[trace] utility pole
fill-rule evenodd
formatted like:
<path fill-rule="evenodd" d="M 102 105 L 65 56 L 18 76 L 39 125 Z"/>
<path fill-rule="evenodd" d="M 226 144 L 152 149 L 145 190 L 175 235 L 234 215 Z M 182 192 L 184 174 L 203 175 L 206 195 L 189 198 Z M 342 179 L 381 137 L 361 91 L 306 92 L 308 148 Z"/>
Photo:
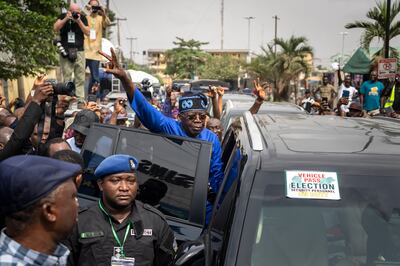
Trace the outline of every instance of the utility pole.
<path fill-rule="evenodd" d="M 349 35 L 348 34 L 348 32 L 341 32 L 338 34 L 342 35 L 342 46 L 341 55 L 339 63 L 339 67 L 340 65 L 342 68 L 342 64 L 344 64 L 344 50 L 345 36 Z"/>
<path fill-rule="evenodd" d="M 223 50 L 224 38 L 224 0 L 221 0 L 221 50 Z"/>
<path fill-rule="evenodd" d="M 277 47 L 277 43 L 276 45 L 277 37 L 277 24 L 279 23 L 277 23 L 280 18 L 279 18 L 276 14 L 273 18 L 275 22 L 275 28 L 274 43 L 274 53 L 276 57 Z"/>
<path fill-rule="evenodd" d="M 385 37 L 384 44 L 385 58 L 389 58 L 389 50 L 390 44 L 389 46 L 390 39 L 390 35 L 389 37 L 390 31 L 390 24 L 391 6 L 391 0 L 387 0 L 386 9 L 386 13 L 385 30 Z"/>
<path fill-rule="evenodd" d="M 133 41 L 137 40 L 137 37 L 127 37 L 129 38 L 125 38 L 130 41 L 130 60 L 132 64 L 133 62 L 133 53 L 134 55 L 133 46 Z"/>
<path fill-rule="evenodd" d="M 251 16 L 243 18 L 246 19 L 248 22 L 248 55 L 250 59 L 251 51 L 250 41 L 251 31 L 251 20 L 256 18 L 254 17 Z"/>
<path fill-rule="evenodd" d="M 117 22 L 117 30 L 118 46 L 120 50 L 121 45 L 120 40 L 120 21 L 125 21 L 128 19 L 124 18 L 116 18 Z"/>
<path fill-rule="evenodd" d="M 106 0 L 106 14 L 109 18 L 109 10 L 110 0 Z M 106 27 L 105 32 L 105 38 L 108 39 L 109 37 L 109 27 Z"/>

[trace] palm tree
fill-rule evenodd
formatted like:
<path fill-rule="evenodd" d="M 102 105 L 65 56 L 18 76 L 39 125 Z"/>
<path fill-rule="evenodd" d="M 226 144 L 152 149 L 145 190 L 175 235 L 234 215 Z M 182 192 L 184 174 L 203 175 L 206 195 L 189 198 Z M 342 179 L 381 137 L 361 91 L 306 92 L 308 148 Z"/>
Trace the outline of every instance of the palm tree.
<path fill-rule="evenodd" d="M 278 100 L 288 100 L 289 94 L 290 83 L 297 81 L 299 74 L 303 73 L 307 75 L 310 71 L 310 64 L 305 57 L 313 55 L 313 49 L 310 45 L 309 47 L 307 38 L 291 36 L 288 40 L 286 40 L 279 38 L 274 42 L 278 48 L 278 52 L 274 54 L 272 45 L 267 45 L 267 47 L 262 47 L 263 54 L 257 57 L 250 66 L 251 70 L 256 73 L 264 80 L 271 80 L 275 82 L 276 87 L 274 91 L 274 99 Z"/>
<path fill-rule="evenodd" d="M 371 8 L 367 13 L 367 17 L 371 21 L 356 21 L 345 25 L 346 29 L 360 28 L 364 30 L 364 31 L 361 37 L 361 44 L 363 48 L 369 51 L 370 45 L 373 40 L 377 38 L 379 42 L 384 42 L 386 34 L 385 28 L 386 22 L 386 13 L 387 7 L 386 0 L 380 1 L 382 2 L 377 2 L 375 7 Z M 391 5 L 391 12 L 389 20 L 390 23 L 389 38 L 392 39 L 399 35 L 400 35 L 400 21 L 395 21 L 396 16 L 400 13 L 400 2 L 397 0 Z M 397 57 L 397 52 L 394 48 L 390 47 L 391 55 Z M 383 46 L 375 55 L 379 55 L 383 56 L 384 52 Z"/>

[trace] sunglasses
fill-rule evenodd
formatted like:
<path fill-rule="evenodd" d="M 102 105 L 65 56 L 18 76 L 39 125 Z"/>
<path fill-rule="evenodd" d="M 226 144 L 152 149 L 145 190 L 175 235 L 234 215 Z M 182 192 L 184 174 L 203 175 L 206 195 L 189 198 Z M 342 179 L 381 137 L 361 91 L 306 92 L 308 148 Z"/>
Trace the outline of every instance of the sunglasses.
<path fill-rule="evenodd" d="M 198 115 L 199 119 L 203 121 L 206 120 L 207 116 L 206 114 L 202 114 L 197 113 L 193 114 L 188 114 L 185 116 L 188 120 L 193 121 L 197 118 Z"/>

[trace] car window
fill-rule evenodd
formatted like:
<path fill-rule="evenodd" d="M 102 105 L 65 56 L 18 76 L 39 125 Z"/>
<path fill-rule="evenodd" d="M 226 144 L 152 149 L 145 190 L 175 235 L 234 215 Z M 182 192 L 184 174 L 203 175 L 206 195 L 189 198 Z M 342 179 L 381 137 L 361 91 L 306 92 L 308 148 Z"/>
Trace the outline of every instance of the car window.
<path fill-rule="evenodd" d="M 293 199 L 285 197 L 285 186 L 280 182 L 283 178 L 283 174 L 258 172 L 253 187 L 250 197 L 249 207 L 242 233 L 243 237 L 241 242 L 246 244 L 240 246 L 239 265 L 265 265 L 266 260 L 273 265 L 306 265 L 315 266 L 342 265 L 399 265 L 400 253 L 400 207 L 398 189 L 400 182 L 397 177 L 378 177 L 341 175 L 340 192 L 341 200 L 331 200 Z"/>
<path fill-rule="evenodd" d="M 99 191 L 93 173 L 100 162 L 108 156 L 119 153 L 133 155 L 138 159 L 139 165 L 137 170 L 139 187 L 137 199 L 156 207 L 166 215 L 191 221 L 203 225 L 204 218 L 211 151 L 211 143 L 193 139 L 155 134 L 145 130 L 124 128 L 115 126 L 95 124 L 90 130 L 82 150 L 85 163 L 85 169 L 84 180 L 79 190 L 81 194 L 99 197 Z"/>
<path fill-rule="evenodd" d="M 138 178 L 140 189 L 137 199 L 158 207 L 162 212 L 172 216 L 188 220 L 193 192 L 194 181 L 196 173 L 197 161 L 200 150 L 200 144 L 186 141 L 181 141 L 170 138 L 147 134 L 137 134 L 133 137 L 131 131 L 122 131 L 118 143 L 116 153 L 128 154 L 132 154 L 139 159 Z"/>

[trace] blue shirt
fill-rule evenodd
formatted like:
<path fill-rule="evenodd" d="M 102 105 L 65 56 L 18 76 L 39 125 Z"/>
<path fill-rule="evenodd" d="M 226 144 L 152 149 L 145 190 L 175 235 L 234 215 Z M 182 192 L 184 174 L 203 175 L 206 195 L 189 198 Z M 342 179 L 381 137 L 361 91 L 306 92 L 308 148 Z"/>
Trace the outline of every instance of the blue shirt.
<path fill-rule="evenodd" d="M 5 266 L 37 266 L 42 265 L 46 266 L 61 265 L 67 265 L 67 258 L 70 252 L 64 245 L 58 245 L 53 255 L 49 255 L 45 254 L 26 248 L 17 242 L 10 238 L 5 234 L 3 229 L 0 236 L 0 265 Z"/>
<path fill-rule="evenodd" d="M 384 88 L 384 85 L 380 82 L 379 81 L 375 82 L 368 80 L 370 81 L 365 81 L 362 85 L 360 89 L 360 93 L 364 95 L 364 99 L 363 108 L 364 110 L 369 111 L 375 110 L 380 108 L 380 100 L 382 92 Z"/>
<path fill-rule="evenodd" d="M 134 96 L 130 106 L 132 107 L 142 124 L 152 132 L 157 133 L 163 133 L 185 137 L 189 137 L 182 127 L 181 122 L 175 121 L 174 119 L 167 117 L 157 110 L 149 103 L 146 100 L 139 89 L 135 89 Z M 209 182 L 213 191 L 218 193 L 218 189 L 223 176 L 221 156 L 221 146 L 218 137 L 211 131 L 205 128 L 195 138 L 200 140 L 204 140 L 212 143 L 212 151 L 210 165 Z"/>

